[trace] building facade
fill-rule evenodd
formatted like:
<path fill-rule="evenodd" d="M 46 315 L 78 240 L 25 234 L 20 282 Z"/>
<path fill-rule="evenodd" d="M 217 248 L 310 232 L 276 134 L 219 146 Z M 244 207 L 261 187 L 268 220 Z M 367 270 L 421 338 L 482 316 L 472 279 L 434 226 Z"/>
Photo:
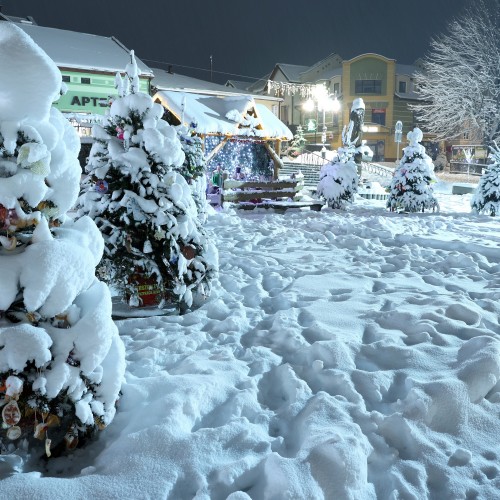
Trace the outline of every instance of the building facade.
<path fill-rule="evenodd" d="M 366 106 L 364 123 L 363 138 L 374 153 L 373 161 L 393 161 L 401 157 L 401 148 L 406 145 L 405 134 L 419 124 L 409 105 L 418 102 L 418 96 L 415 91 L 413 75 L 417 69 L 417 65 L 407 65 L 399 64 L 394 60 L 378 54 L 366 53 L 349 60 L 344 60 L 337 54 L 332 54 L 310 67 L 281 64 L 277 64 L 269 77 L 270 82 L 265 91 L 282 97 L 283 101 L 280 105 L 279 116 L 293 131 L 301 124 L 308 142 L 308 149 L 320 149 L 323 145 L 323 129 L 326 128 L 326 145 L 336 149 L 342 145 L 341 136 L 343 126 L 348 123 L 351 106 L 355 98 L 362 98 Z M 314 86 L 318 84 L 324 85 L 330 98 L 337 98 L 341 105 L 338 112 L 322 109 L 317 101 L 312 109 L 306 110 L 304 105 L 311 95 L 301 93 L 301 88 L 308 85 Z M 424 135 L 424 144 L 430 152 L 437 152 L 439 146 L 432 141 L 432 136 Z M 403 123 L 402 143 L 395 143 L 395 126 L 398 121 Z"/>
<path fill-rule="evenodd" d="M 0 21 L 12 22 L 28 34 L 46 53 L 54 62 L 61 72 L 66 91 L 54 104 L 72 123 L 81 137 L 90 136 L 92 125 L 98 116 L 105 114 L 111 99 L 117 95 L 115 84 L 115 76 L 117 72 L 123 73 L 126 66 L 131 61 L 130 50 L 114 37 L 107 37 L 40 26 L 31 18 L 21 19 L 1 15 Z M 153 71 L 136 56 L 136 60 L 140 73 L 140 90 L 150 93 Z"/>

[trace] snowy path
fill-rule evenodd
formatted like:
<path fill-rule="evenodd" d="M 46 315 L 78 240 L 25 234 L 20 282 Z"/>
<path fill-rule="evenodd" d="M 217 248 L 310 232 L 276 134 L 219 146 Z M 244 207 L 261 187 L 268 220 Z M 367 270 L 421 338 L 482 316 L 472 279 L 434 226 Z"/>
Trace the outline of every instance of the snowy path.
<path fill-rule="evenodd" d="M 204 307 L 185 316 L 126 320 L 118 323 L 127 351 L 128 370 L 117 417 L 97 441 L 68 459 L 54 459 L 48 475 L 19 474 L 2 481 L 2 496 L 16 498 L 97 498 L 246 499 L 343 499 L 394 498 L 416 499 L 497 498 L 500 487 L 500 233 L 497 219 L 462 214 L 391 214 L 361 201 L 347 213 L 218 214 L 209 223 L 216 235 L 220 254 L 220 283 Z"/>

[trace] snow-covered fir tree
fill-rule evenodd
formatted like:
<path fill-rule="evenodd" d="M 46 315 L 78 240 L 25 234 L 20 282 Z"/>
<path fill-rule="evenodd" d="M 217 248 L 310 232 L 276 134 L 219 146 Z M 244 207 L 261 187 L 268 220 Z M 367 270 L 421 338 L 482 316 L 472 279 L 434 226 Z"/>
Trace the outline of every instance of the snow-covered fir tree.
<path fill-rule="evenodd" d="M 131 306 L 144 306 L 141 290 L 152 286 L 159 308 L 165 301 L 178 304 L 182 310 L 193 305 L 193 296 L 205 297 L 210 293 L 212 279 L 218 267 L 217 251 L 200 224 L 191 190 L 184 177 L 177 169 L 182 168 L 185 158 L 176 130 L 161 118 L 164 109 L 147 94 L 139 91 L 138 69 L 132 51 L 131 61 L 127 66 L 124 79 L 118 73 L 116 80 L 119 96 L 112 104 L 103 124 L 94 126 L 93 133 L 95 141 L 90 154 L 87 168 L 88 176 L 84 182 L 79 202 L 78 216 L 91 215 L 104 236 L 105 248 L 101 276 L 118 290 Z"/>
<path fill-rule="evenodd" d="M 94 271 L 103 253 L 103 240 L 94 222 L 86 216 L 75 222 L 65 214 L 77 200 L 81 171 L 78 159 L 79 139 L 71 124 L 51 105 L 59 96 L 62 84 L 61 74 L 53 62 L 22 30 L 10 23 L 0 23 L 0 192 L 0 388 L 2 423 L 0 431 L 0 450 L 2 454 L 22 449 L 43 448 L 47 456 L 59 454 L 80 444 L 98 428 L 103 428 L 112 421 L 125 369 L 124 347 L 111 316 L 111 297 L 107 286 L 96 279 Z"/>
<path fill-rule="evenodd" d="M 500 214 L 500 149 L 495 141 L 494 146 L 490 146 L 490 158 L 492 162 L 487 168 L 481 177 L 471 202 L 471 206 L 474 213 L 482 213 L 495 216 Z"/>
<path fill-rule="evenodd" d="M 439 204 L 433 193 L 432 183 L 436 182 L 436 178 L 434 172 L 434 166 L 431 158 L 426 154 L 424 146 L 420 144 L 423 137 L 422 131 L 418 128 L 414 128 L 413 131 L 408 132 L 407 137 L 409 144 L 403 151 L 404 153 L 400 162 L 394 173 L 390 187 L 390 193 L 387 202 L 387 207 L 393 210 L 403 210 L 407 212 L 422 212 L 426 209 L 439 210 Z"/>
<path fill-rule="evenodd" d="M 363 100 L 360 98 L 354 101 L 351 110 L 351 119 L 348 126 L 344 126 L 342 137 L 343 147 L 338 149 L 338 154 L 333 161 L 324 165 L 320 171 L 320 180 L 317 189 L 317 194 L 323 198 L 329 206 L 335 209 L 344 209 L 347 203 L 352 203 L 358 188 L 358 165 L 355 160 L 357 155 L 361 156 L 360 151 L 361 146 L 357 147 L 357 143 L 362 144 L 359 140 L 359 135 L 354 135 L 354 130 L 361 130 L 365 106 Z"/>
<path fill-rule="evenodd" d="M 191 123 L 189 128 L 182 125 L 177 128 L 178 134 L 185 157 L 183 164 L 177 169 L 183 176 L 189 184 L 198 212 L 198 217 L 203 224 L 207 219 L 209 206 L 206 195 L 207 189 L 207 179 L 205 173 L 206 162 L 203 147 L 203 141 L 200 136 L 196 134 L 196 123 Z"/>

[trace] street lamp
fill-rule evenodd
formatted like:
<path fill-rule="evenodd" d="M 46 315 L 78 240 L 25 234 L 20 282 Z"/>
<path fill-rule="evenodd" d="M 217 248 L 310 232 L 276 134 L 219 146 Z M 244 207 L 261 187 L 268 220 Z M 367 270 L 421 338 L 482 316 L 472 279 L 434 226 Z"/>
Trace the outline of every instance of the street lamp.
<path fill-rule="evenodd" d="M 326 138 L 327 134 L 326 117 L 326 112 L 329 111 L 336 113 L 340 110 L 340 103 L 338 100 L 336 93 L 329 93 L 325 85 L 317 85 L 312 89 L 311 96 L 303 105 L 304 110 L 311 112 L 316 108 L 318 112 L 322 112 L 322 117 L 323 121 L 321 141 L 322 143 L 322 156 L 325 157 L 326 151 Z"/>

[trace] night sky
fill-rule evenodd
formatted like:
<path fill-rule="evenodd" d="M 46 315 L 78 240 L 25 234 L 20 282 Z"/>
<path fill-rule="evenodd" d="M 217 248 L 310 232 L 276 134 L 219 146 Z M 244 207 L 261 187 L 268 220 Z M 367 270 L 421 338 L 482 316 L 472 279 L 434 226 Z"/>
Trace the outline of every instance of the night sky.
<path fill-rule="evenodd" d="M 116 37 L 151 67 L 165 68 L 172 63 L 174 72 L 210 80 L 210 56 L 213 56 L 213 81 L 224 83 L 227 79 L 242 80 L 256 79 L 269 73 L 276 63 L 311 65 L 332 53 L 338 53 L 344 60 L 367 52 L 372 52 L 396 59 L 399 63 L 410 64 L 427 53 L 430 39 L 444 30 L 448 22 L 462 11 L 463 7 L 473 0 L 419 0 L 415 3 L 404 0 L 292 0 L 284 1 L 266 0 L 234 1 L 178 0 L 86 0 L 77 2 L 65 0 L 1 0 L 3 14 L 21 16 L 32 15 L 39 25 Z"/>

